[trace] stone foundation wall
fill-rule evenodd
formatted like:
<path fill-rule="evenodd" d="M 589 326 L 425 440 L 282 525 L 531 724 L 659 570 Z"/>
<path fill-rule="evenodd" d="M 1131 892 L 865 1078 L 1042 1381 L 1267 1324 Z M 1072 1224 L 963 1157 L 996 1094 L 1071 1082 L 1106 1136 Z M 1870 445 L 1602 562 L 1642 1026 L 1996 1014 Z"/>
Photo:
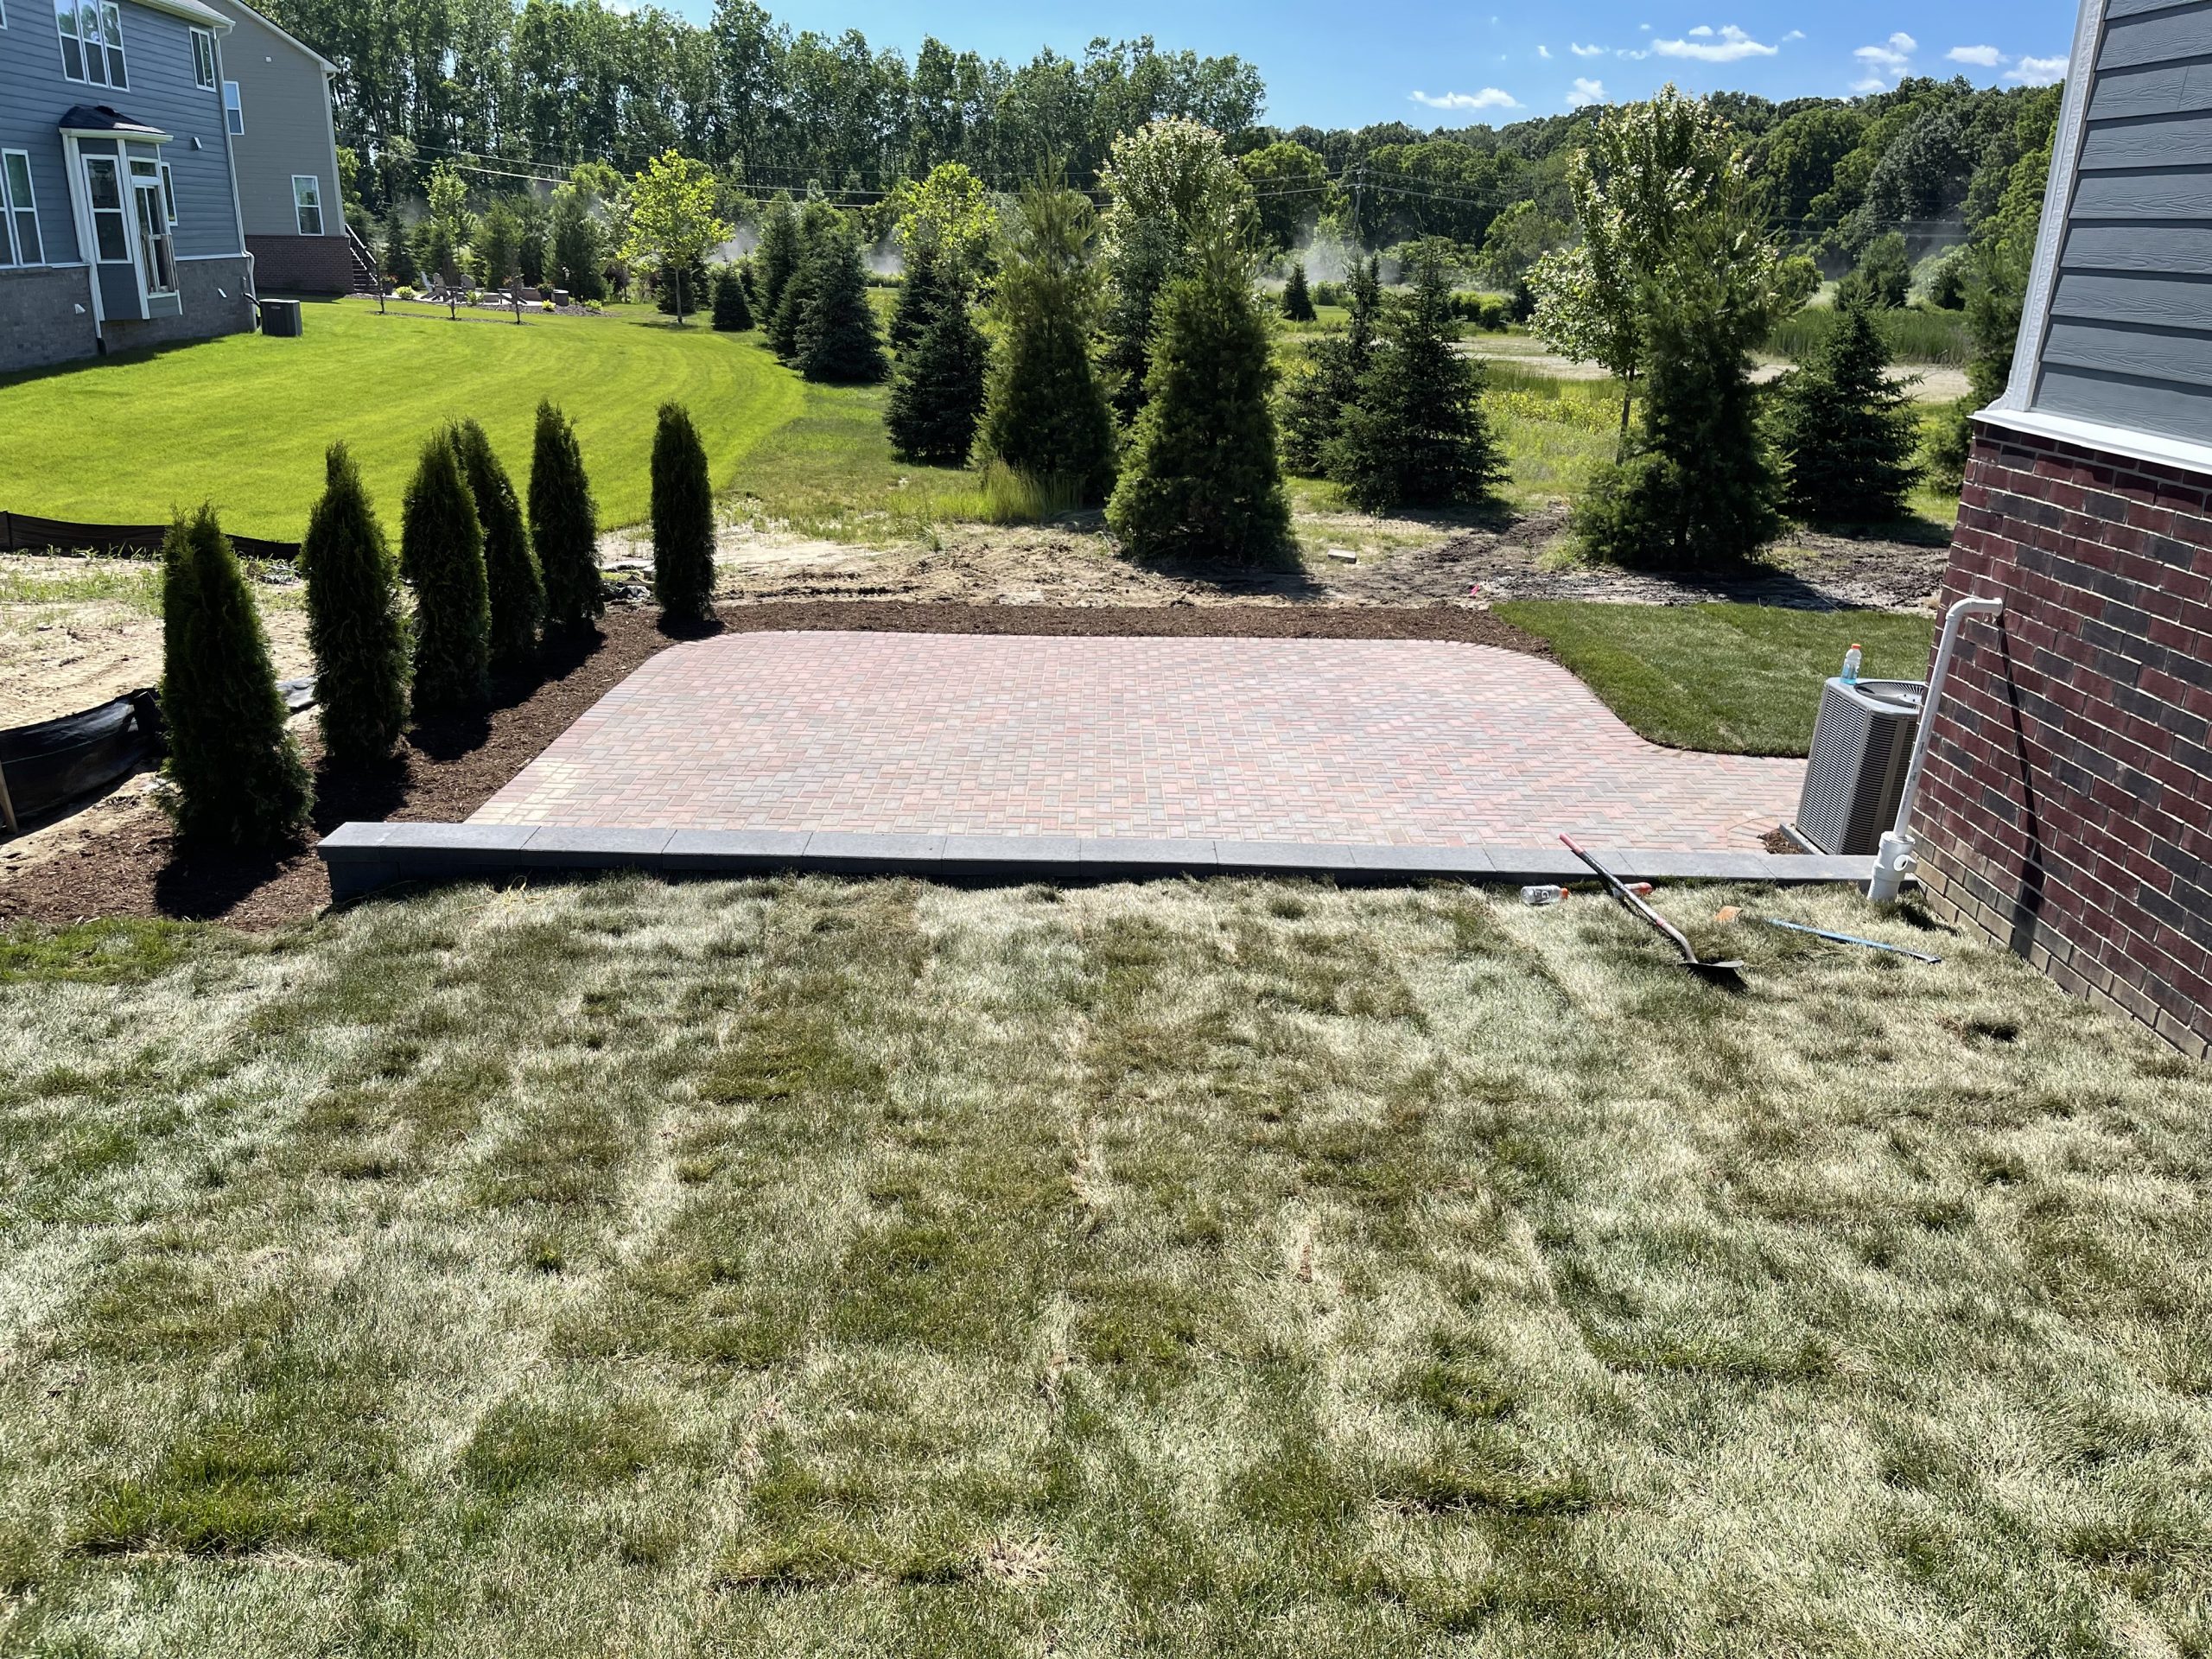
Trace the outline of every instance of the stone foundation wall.
<path fill-rule="evenodd" d="M 343 237 L 248 236 L 247 245 L 255 258 L 257 291 L 263 294 L 345 294 L 353 290 L 353 275 L 348 245 Z"/>
<path fill-rule="evenodd" d="M 87 270 L 81 268 L 16 270 L 0 272 L 0 375 L 41 367 L 93 353 L 96 343 Z"/>
<path fill-rule="evenodd" d="M 106 327 L 106 350 L 111 353 L 139 349 L 149 346 L 251 331 L 255 326 L 254 312 L 247 290 L 247 260 L 244 255 L 227 258 L 180 261 L 176 267 L 181 315 L 143 320 L 109 318 Z"/>
<path fill-rule="evenodd" d="M 2212 478 L 1977 422 L 1944 598 L 1998 594 L 2006 601 L 2001 619 L 1966 622 L 1930 741 L 1917 817 L 1925 893 L 1937 913 L 2010 944 L 2071 992 L 2121 1010 L 2195 1057 L 2212 1053 Z"/>

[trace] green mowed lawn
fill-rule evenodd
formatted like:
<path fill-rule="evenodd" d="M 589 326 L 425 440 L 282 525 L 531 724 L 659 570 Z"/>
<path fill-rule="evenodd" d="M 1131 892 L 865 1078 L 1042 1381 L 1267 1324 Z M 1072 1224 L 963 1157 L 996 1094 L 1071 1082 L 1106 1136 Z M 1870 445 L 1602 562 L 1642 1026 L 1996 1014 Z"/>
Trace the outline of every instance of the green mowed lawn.
<path fill-rule="evenodd" d="M 1514 601 L 1497 606 L 1497 615 L 1548 640 L 1562 663 L 1638 734 L 1659 744 L 1709 752 L 1803 758 L 1808 753 L 1822 683 L 1838 671 L 1851 644 L 1861 645 L 1865 678 L 1924 679 L 1935 625 L 1928 616 L 1869 611 L 1816 612 L 1745 604 L 1656 606 L 1549 601 Z"/>
<path fill-rule="evenodd" d="M 603 526 L 632 524 L 646 516 L 654 411 L 665 400 L 686 404 L 700 428 L 717 486 L 727 486 L 747 452 L 804 407 L 804 386 L 751 335 L 716 334 L 701 322 L 682 327 L 641 307 L 594 319 L 528 315 L 521 326 L 482 315 L 451 321 L 437 308 L 396 303 L 382 316 L 369 301 L 308 304 L 304 337 L 290 340 L 250 334 L 33 375 L 0 385 L 0 508 L 89 523 L 160 523 L 175 510 L 212 499 L 232 531 L 296 540 L 322 486 L 324 450 L 341 437 L 355 450 L 384 522 L 396 530 L 404 489 L 424 439 L 441 422 L 472 416 L 481 422 L 521 489 L 526 486 L 536 406 L 542 397 L 558 402 L 577 428 Z"/>
<path fill-rule="evenodd" d="M 1829 896 L 1674 890 L 1661 898 L 1704 944 L 1749 960 L 1749 994 L 1730 998 L 1678 973 L 1656 939 L 1594 899 L 1541 911 L 1460 887 L 1362 893 L 1256 881 L 977 892 L 822 879 L 663 887 L 633 879 L 524 892 L 464 887 L 359 907 L 265 941 L 184 926 L 12 935 L 0 947 L 1 1649 L 12 1654 L 1343 1654 L 2028 1656 L 2207 1652 L 2212 1632 L 2212 1077 L 2001 954 Z M 1709 918 L 1726 899 L 1936 947 L 1935 969 Z"/>

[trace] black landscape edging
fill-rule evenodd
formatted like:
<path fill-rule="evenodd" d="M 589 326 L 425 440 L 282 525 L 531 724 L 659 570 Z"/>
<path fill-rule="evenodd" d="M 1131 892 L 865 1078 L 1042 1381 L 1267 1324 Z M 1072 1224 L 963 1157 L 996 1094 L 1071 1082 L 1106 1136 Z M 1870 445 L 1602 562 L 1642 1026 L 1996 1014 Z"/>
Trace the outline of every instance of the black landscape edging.
<path fill-rule="evenodd" d="M 1382 885 L 1440 878 L 1505 884 L 1588 880 L 1589 871 L 1563 849 L 1274 843 L 1222 838 L 1165 840 L 1013 835 L 867 834 L 821 830 L 678 830 L 412 823 L 347 823 L 319 842 L 335 899 L 343 901 L 404 882 L 556 875 L 620 868 L 690 877 L 807 872 L 1008 883 L 1034 881 L 1068 885 L 1109 880 L 1223 874 L 1323 876 L 1344 884 Z M 1607 863 L 1625 880 L 1751 881 L 1777 885 L 1865 884 L 1872 858 L 1605 849 Z"/>

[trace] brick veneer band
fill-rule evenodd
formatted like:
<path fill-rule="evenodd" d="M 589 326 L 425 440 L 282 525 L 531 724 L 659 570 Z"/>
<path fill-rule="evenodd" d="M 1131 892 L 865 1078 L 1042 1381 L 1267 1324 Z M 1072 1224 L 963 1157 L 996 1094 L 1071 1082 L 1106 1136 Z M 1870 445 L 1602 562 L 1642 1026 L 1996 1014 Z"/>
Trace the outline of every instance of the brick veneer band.
<path fill-rule="evenodd" d="M 2007 607 L 1998 624 L 1967 623 L 1932 736 L 1918 812 L 1926 893 L 1938 912 L 2011 944 L 2069 990 L 2125 1011 L 2193 1056 L 2212 1053 L 2212 478 L 1978 423 L 1944 594 L 2000 594 Z"/>

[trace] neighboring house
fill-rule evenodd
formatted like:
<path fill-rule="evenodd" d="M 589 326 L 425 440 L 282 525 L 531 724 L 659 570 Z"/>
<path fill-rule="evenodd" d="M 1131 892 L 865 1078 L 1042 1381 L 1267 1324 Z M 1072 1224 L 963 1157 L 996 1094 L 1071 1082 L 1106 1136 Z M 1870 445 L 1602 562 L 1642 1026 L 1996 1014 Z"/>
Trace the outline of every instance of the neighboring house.
<path fill-rule="evenodd" d="M 1993 594 L 2005 601 L 2000 619 L 1967 623 L 1929 746 L 1923 791 L 1922 879 L 1936 912 L 2008 941 L 2070 990 L 2125 1010 L 2193 1055 L 2212 1050 L 2212 7 L 2142 0 L 2082 0 L 2064 92 L 2043 219 L 2008 390 L 1978 416 L 1945 594 Z"/>
<path fill-rule="evenodd" d="M 246 245 L 256 259 L 256 280 L 261 292 L 344 293 L 353 287 L 353 264 L 342 209 L 329 79 L 335 67 L 239 0 L 215 0 L 236 27 L 224 42 L 224 96 Z"/>
<path fill-rule="evenodd" d="M 244 240 L 223 115 L 220 42 L 230 20 L 194 0 L 0 0 L 0 373 L 143 345 L 244 331 L 253 327 L 251 264 Z"/>

